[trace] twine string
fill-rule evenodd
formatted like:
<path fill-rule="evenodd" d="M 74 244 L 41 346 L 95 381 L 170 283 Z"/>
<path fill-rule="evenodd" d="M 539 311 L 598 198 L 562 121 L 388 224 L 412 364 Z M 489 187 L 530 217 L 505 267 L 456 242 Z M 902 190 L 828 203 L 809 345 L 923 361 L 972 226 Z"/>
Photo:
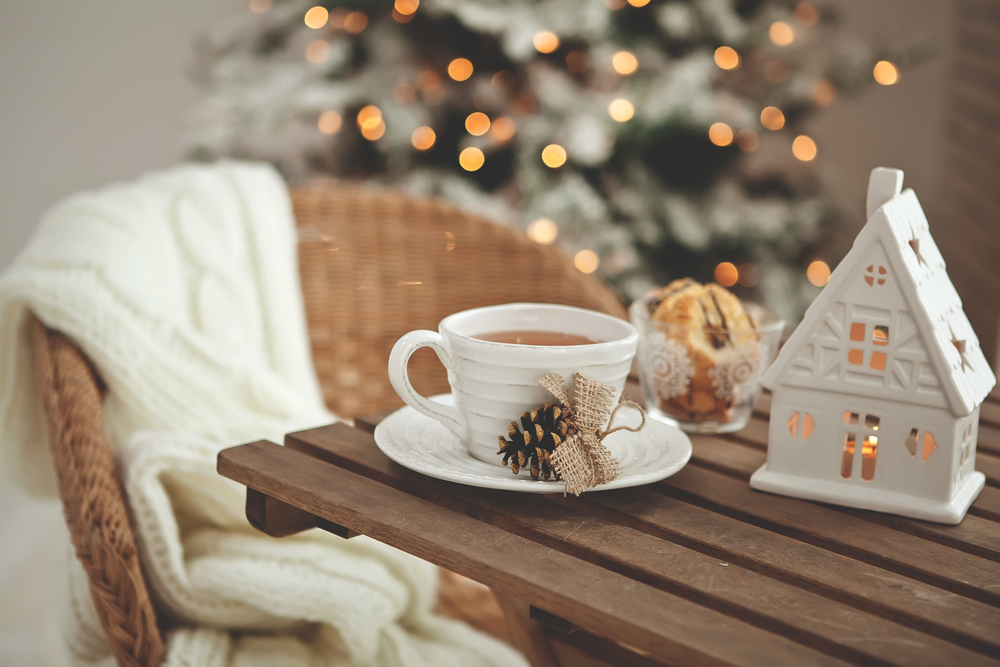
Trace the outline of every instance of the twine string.
<path fill-rule="evenodd" d="M 626 430 L 632 432 L 638 432 L 643 428 L 646 422 L 646 414 L 643 408 L 631 400 L 626 400 L 619 403 L 614 409 L 611 414 L 607 425 L 611 427 L 619 410 L 623 407 L 629 406 L 634 408 L 641 414 L 641 423 L 636 427 L 632 427 L 625 425 L 619 425 L 598 433 L 598 438 L 601 442 L 609 435 L 617 431 Z"/>

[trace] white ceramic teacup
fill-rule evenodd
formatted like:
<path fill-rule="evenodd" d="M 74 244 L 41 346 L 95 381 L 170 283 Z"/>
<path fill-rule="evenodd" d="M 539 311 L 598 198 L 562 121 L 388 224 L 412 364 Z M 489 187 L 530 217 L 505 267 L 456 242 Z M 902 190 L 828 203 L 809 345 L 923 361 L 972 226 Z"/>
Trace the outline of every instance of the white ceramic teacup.
<path fill-rule="evenodd" d="M 547 373 L 557 373 L 570 383 L 575 372 L 615 388 L 615 404 L 620 398 L 637 346 L 637 333 L 628 321 L 577 307 L 543 304 L 516 303 L 479 308 L 456 313 L 441 321 L 438 332 L 419 330 L 408 333 L 396 342 L 389 359 L 389 376 L 395 390 L 406 403 L 419 412 L 440 422 L 458 436 L 476 459 L 502 465 L 497 449 L 497 437 L 506 434 L 509 423 L 518 419 L 523 412 L 555 399 L 537 383 Z M 407 376 L 407 364 L 411 355 L 422 346 L 433 349 L 447 370 L 455 406 L 444 405 L 417 394 Z M 603 342 L 579 345 L 525 345 L 493 342 L 474 338 L 482 334 L 512 331 L 544 331 L 579 335 Z"/>

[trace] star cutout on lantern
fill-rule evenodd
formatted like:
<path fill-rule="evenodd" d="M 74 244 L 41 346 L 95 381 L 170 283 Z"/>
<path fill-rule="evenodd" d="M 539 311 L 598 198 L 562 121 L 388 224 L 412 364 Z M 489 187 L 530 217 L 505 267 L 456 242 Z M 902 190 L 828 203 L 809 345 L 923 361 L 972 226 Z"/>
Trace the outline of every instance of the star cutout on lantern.
<path fill-rule="evenodd" d="M 928 266 L 919 249 L 920 239 L 914 238 L 908 242 L 910 246 L 916 256 L 919 265 Z"/>
<path fill-rule="evenodd" d="M 959 340 L 952 331 L 952 339 L 951 341 L 960 355 L 961 367 L 963 371 L 971 367 L 971 365 L 966 357 L 966 340 L 963 339 Z"/>

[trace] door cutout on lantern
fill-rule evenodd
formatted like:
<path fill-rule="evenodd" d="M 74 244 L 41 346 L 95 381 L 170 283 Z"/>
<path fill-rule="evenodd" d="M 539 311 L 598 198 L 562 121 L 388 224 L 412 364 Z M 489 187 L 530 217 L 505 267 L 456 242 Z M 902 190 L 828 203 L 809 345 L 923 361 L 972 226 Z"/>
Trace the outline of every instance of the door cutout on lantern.
<path fill-rule="evenodd" d="M 870 483 L 874 478 L 878 447 L 878 438 L 876 434 L 881 424 L 881 418 L 875 415 L 844 411 L 844 422 L 847 429 L 844 440 L 841 463 L 841 477 L 848 480 L 852 476 L 855 456 L 859 439 L 861 440 L 861 479 Z"/>

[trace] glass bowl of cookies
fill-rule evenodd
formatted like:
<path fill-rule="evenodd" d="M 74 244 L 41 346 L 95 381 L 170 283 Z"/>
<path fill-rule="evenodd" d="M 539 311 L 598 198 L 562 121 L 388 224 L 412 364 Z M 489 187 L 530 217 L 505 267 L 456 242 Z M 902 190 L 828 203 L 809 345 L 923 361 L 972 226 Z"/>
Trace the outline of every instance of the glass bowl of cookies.
<path fill-rule="evenodd" d="M 716 284 L 703 285 L 691 279 L 679 279 L 635 302 L 630 306 L 630 319 L 640 335 L 636 363 L 647 410 L 651 416 L 675 425 L 686 431 L 704 433 L 727 433 L 741 430 L 748 422 L 761 390 L 760 377 L 776 356 L 785 323 L 772 311 L 760 305 L 742 302 L 728 290 Z"/>

